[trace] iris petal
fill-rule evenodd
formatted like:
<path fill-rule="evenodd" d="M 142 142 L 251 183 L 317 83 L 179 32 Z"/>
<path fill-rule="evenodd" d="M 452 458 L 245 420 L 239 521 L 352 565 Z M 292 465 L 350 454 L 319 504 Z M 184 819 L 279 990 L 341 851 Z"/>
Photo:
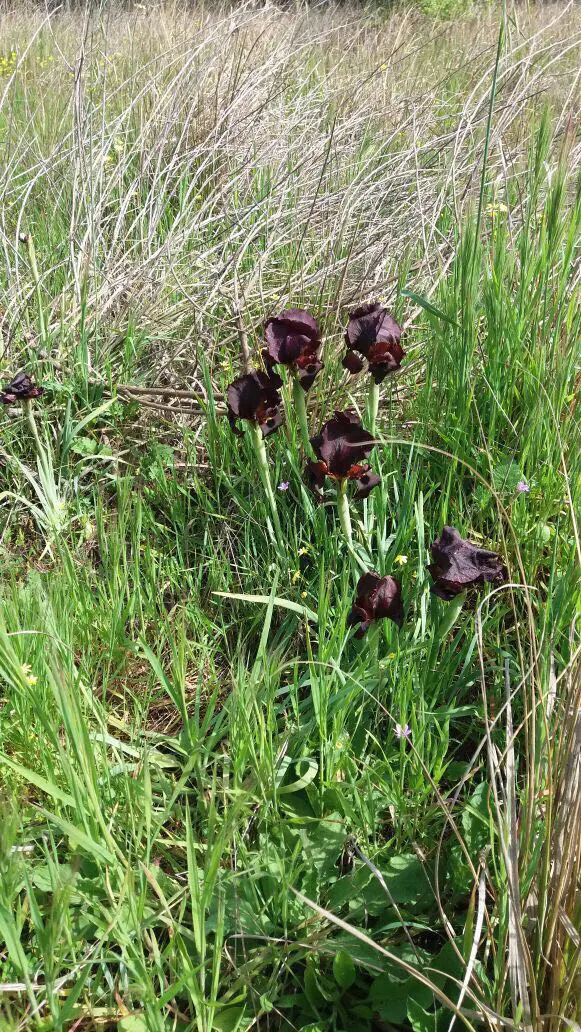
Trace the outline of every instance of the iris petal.
<path fill-rule="evenodd" d="M 317 458 L 325 463 L 329 474 L 339 478 L 348 476 L 350 470 L 367 459 L 375 443 L 373 435 L 363 428 L 355 412 L 351 410 L 335 412 L 334 417 L 325 423 L 320 434 L 313 438 L 311 442 Z"/>
<path fill-rule="evenodd" d="M 365 365 L 364 361 L 358 356 L 356 352 L 352 350 L 348 350 L 342 360 L 343 367 L 352 375 L 354 375 L 360 372 L 364 369 Z"/>
<path fill-rule="evenodd" d="M 252 422 L 260 426 L 264 437 L 275 431 L 283 422 L 281 399 L 278 389 L 281 383 L 280 378 L 272 372 L 252 371 L 236 379 L 228 386 L 226 394 L 227 402 L 227 414 L 230 425 L 236 434 L 240 433 L 235 420 L 244 420 Z"/>
<path fill-rule="evenodd" d="M 439 539 L 433 542 L 430 549 L 434 561 L 427 568 L 433 580 L 432 592 L 445 600 L 451 600 L 463 591 L 488 583 L 505 583 L 508 578 L 508 573 L 501 557 L 496 553 L 482 548 L 463 538 L 454 527 L 445 526 Z"/>
<path fill-rule="evenodd" d="M 401 588 L 401 583 L 395 578 L 389 575 L 381 577 L 376 572 L 371 571 L 362 575 L 357 585 L 355 602 L 352 607 L 347 621 L 349 625 L 360 624 L 358 636 L 362 636 L 372 622 L 385 618 L 390 619 L 400 628 L 403 623 L 404 615 Z"/>
<path fill-rule="evenodd" d="M 320 461 L 318 462 L 308 459 L 305 470 L 305 477 L 307 485 L 312 492 L 318 502 L 322 501 L 323 497 L 323 490 L 327 469 L 325 463 Z"/>
<path fill-rule="evenodd" d="M 364 499 L 368 497 L 372 489 L 380 484 L 381 478 L 371 470 L 360 475 L 355 482 L 356 486 L 356 490 L 354 496 L 357 499 Z"/>

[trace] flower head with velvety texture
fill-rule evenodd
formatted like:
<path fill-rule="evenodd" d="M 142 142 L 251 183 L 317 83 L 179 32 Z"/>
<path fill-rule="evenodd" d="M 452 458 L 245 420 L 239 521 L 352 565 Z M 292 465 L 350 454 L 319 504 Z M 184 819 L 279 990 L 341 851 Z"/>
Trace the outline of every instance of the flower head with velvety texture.
<path fill-rule="evenodd" d="M 13 380 L 0 391 L 0 401 L 2 404 L 9 405 L 19 401 L 29 401 L 39 397 L 43 394 L 44 388 L 40 386 L 36 386 L 28 375 L 23 372 L 19 372 Z"/>
<path fill-rule="evenodd" d="M 360 624 L 356 637 L 363 637 L 371 624 L 376 621 L 384 618 L 391 619 L 399 628 L 403 623 L 404 615 L 400 581 L 389 575 L 381 577 L 376 572 L 368 572 L 359 579 L 356 591 L 356 599 L 349 614 L 347 622 L 349 626 Z"/>
<path fill-rule="evenodd" d="M 265 332 L 267 347 L 263 353 L 264 358 L 268 366 L 280 364 L 289 366 L 295 371 L 304 390 L 308 391 L 312 385 L 317 374 L 324 366 L 319 357 L 322 344 L 319 327 L 315 319 L 306 310 L 291 308 L 283 311 L 279 316 L 269 319 L 265 325 Z"/>
<path fill-rule="evenodd" d="M 274 432 L 283 422 L 279 389 L 283 381 L 272 371 L 268 373 L 252 371 L 235 379 L 227 388 L 227 414 L 232 430 L 238 435 L 242 434 L 236 420 L 246 420 L 259 426 L 264 437 Z"/>
<path fill-rule="evenodd" d="M 360 355 L 367 359 L 368 367 L 376 383 L 381 383 L 387 375 L 399 369 L 405 353 L 400 342 L 403 330 L 399 325 L 379 303 L 371 303 L 359 307 L 351 312 L 345 338 L 348 350 L 343 360 L 343 366 L 353 375 L 365 367 Z"/>
<path fill-rule="evenodd" d="M 485 583 L 504 583 L 508 580 L 507 568 L 498 554 L 480 547 L 462 538 L 454 527 L 445 526 L 439 539 L 433 542 L 430 548 L 433 560 L 428 569 L 433 580 L 432 592 L 444 600 L 451 600 L 466 589 L 479 586 Z"/>
<path fill-rule="evenodd" d="M 336 411 L 334 416 L 325 423 L 320 433 L 310 440 L 317 461 L 310 460 L 306 467 L 307 482 L 316 495 L 320 496 L 326 476 L 339 481 L 347 480 L 354 481 L 356 486 L 355 498 L 365 498 L 381 479 L 372 471 L 367 460 L 375 444 L 374 436 L 363 428 L 354 410 Z"/>
<path fill-rule="evenodd" d="M 333 417 L 324 424 L 320 433 L 311 439 L 311 444 L 318 460 L 325 464 L 325 474 L 340 479 L 344 478 L 355 479 L 373 449 L 375 442 L 373 435 L 363 428 L 357 415 L 353 410 L 335 411 Z"/>
<path fill-rule="evenodd" d="M 372 489 L 380 484 L 381 478 L 369 468 L 359 474 L 355 480 L 355 485 L 356 489 L 354 493 L 354 498 L 360 500 L 368 497 Z"/>

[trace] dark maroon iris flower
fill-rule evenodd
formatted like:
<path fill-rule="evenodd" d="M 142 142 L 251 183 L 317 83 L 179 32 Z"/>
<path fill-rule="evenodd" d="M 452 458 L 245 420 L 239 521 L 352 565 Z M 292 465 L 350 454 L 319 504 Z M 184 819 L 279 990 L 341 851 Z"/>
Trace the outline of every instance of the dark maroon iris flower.
<path fill-rule="evenodd" d="M 326 476 L 338 481 L 347 480 L 354 481 L 356 486 L 355 498 L 364 498 L 380 482 L 380 478 L 370 470 L 368 458 L 375 443 L 373 435 L 363 428 L 358 417 L 353 410 L 335 412 L 334 417 L 325 423 L 320 433 L 310 440 L 316 457 L 316 461 L 308 461 L 306 469 L 307 482 L 316 495 L 320 497 Z"/>
<path fill-rule="evenodd" d="M 320 331 L 316 320 L 305 310 L 292 308 L 283 311 L 279 316 L 269 319 L 265 325 L 265 332 L 267 347 L 263 353 L 266 363 L 270 366 L 279 364 L 291 367 L 296 373 L 300 383 L 306 392 L 310 389 L 318 372 L 324 367 L 320 360 L 321 340 Z"/>
<path fill-rule="evenodd" d="M 404 616 L 400 581 L 389 575 L 381 577 L 376 572 L 368 572 L 361 577 L 357 586 L 356 600 L 353 605 L 347 620 L 348 626 L 360 625 L 356 634 L 359 638 L 363 637 L 371 624 L 376 621 L 385 618 L 391 619 L 398 627 L 402 627 Z"/>
<path fill-rule="evenodd" d="M 283 382 L 272 370 L 268 373 L 252 371 L 234 380 L 227 389 L 227 415 L 231 428 L 238 435 L 242 435 L 236 420 L 245 420 L 259 425 L 264 438 L 275 431 L 283 423 L 283 417 L 279 389 Z"/>
<path fill-rule="evenodd" d="M 23 372 L 19 372 L 15 378 L 0 391 L 0 403 L 7 405 L 20 401 L 29 401 L 39 397 L 43 394 L 44 388 L 40 386 L 36 386 L 28 375 Z"/>
<path fill-rule="evenodd" d="M 343 360 L 343 366 L 353 375 L 365 367 L 360 355 L 367 359 L 368 367 L 376 383 L 381 383 L 386 376 L 399 368 L 405 353 L 400 343 L 402 333 L 402 329 L 386 310 L 377 303 L 371 303 L 362 306 L 351 312 L 345 338 L 348 350 Z"/>
<path fill-rule="evenodd" d="M 345 478 L 354 479 L 358 476 L 362 464 L 369 456 L 375 444 L 374 436 L 363 428 L 357 415 L 352 409 L 344 411 L 336 411 L 333 417 L 325 423 L 319 435 L 312 438 L 311 443 L 318 460 L 325 464 L 325 473 L 339 479 Z"/>
<path fill-rule="evenodd" d="M 461 537 L 457 530 L 445 525 L 439 540 L 434 541 L 430 549 L 434 561 L 427 567 L 434 582 L 431 591 L 440 598 L 449 601 L 466 589 L 476 587 L 486 582 L 502 584 L 508 580 L 507 569 L 499 555 L 479 547 Z"/>

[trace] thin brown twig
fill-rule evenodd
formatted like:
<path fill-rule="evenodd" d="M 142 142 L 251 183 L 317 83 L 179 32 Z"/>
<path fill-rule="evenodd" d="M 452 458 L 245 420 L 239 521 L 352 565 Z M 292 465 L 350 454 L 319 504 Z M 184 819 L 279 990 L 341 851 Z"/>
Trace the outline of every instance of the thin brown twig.
<path fill-rule="evenodd" d="M 244 327 L 241 312 L 239 299 L 238 280 L 236 275 L 234 275 L 233 283 L 234 287 L 234 293 L 233 314 L 235 323 L 239 338 L 242 357 L 242 372 L 246 374 L 250 372 L 252 367 L 252 360 L 249 346 L 247 333 Z"/>
<path fill-rule="evenodd" d="M 128 384 L 118 384 L 118 391 L 129 392 L 136 395 L 151 396 L 160 395 L 190 400 L 199 401 L 201 397 L 204 400 L 199 391 L 197 392 L 184 390 L 180 390 L 163 386 L 155 387 L 141 387 Z"/>
<path fill-rule="evenodd" d="M 184 407 L 174 407 L 160 403 L 145 400 L 141 398 L 131 398 L 127 399 L 121 396 L 121 400 L 127 400 L 134 401 L 139 404 L 142 408 L 146 408 L 164 412 L 173 415 L 185 415 L 200 416 L 204 414 L 202 408 Z"/>

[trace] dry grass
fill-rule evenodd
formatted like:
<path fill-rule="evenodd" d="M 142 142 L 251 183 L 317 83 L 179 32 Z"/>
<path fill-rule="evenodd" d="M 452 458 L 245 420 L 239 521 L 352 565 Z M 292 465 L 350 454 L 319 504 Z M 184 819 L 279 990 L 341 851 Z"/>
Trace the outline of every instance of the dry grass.
<path fill-rule="evenodd" d="M 229 303 L 238 291 L 251 320 L 292 296 L 317 294 L 330 317 L 364 291 L 389 297 L 408 264 L 414 265 L 414 281 L 432 288 L 455 254 L 454 226 L 477 196 L 499 24 L 493 11 L 453 24 L 430 23 L 408 10 L 386 18 L 351 8 L 299 13 L 246 5 L 233 12 L 200 8 L 187 13 L 173 7 L 81 20 L 79 15 L 42 16 L 32 10 L 2 16 L 1 36 L 18 57 L 2 81 L 0 100 L 2 238 L 5 266 L 3 334 L 8 341 L 23 323 L 32 291 L 31 271 L 17 236 L 29 228 L 35 236 L 42 284 L 50 299 L 49 325 L 64 324 L 63 340 L 82 329 L 88 364 L 117 353 L 121 337 L 137 311 L 141 328 L 159 341 L 146 360 L 158 369 L 185 356 L 190 366 L 193 346 L 201 341 L 206 350 L 218 334 L 229 337 Z M 509 180 L 517 193 L 537 113 L 547 103 L 554 113 L 553 160 L 572 145 L 579 21 L 572 4 L 512 10 L 499 67 L 495 121 L 488 156 L 488 179 L 503 194 Z M 98 327 L 99 342 L 87 340 Z"/>

